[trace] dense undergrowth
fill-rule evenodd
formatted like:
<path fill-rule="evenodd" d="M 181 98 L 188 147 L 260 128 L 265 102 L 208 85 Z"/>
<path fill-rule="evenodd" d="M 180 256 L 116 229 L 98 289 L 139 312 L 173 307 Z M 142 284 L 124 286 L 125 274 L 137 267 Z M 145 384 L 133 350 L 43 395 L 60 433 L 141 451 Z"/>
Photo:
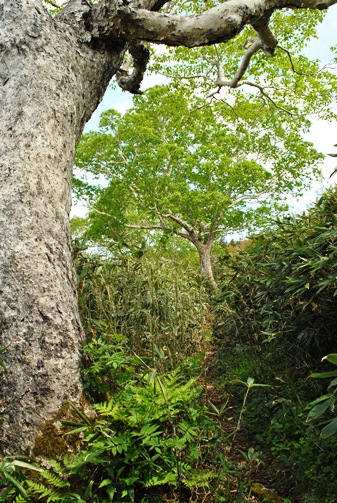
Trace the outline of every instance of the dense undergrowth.
<path fill-rule="evenodd" d="M 336 455 L 335 438 L 321 434 L 322 428 L 334 418 L 334 388 L 327 391 L 330 380 L 309 378 L 312 373 L 323 372 L 323 377 L 330 377 L 326 372 L 335 370 L 327 362 L 321 363 L 322 356 L 337 352 L 337 226 L 337 191 L 332 189 L 322 196 L 317 205 L 306 214 L 279 221 L 273 231 L 254 237 L 243 252 L 229 254 L 224 258 L 226 271 L 217 308 L 217 335 L 223 357 L 218 359 L 217 373 L 220 380 L 232 378 L 234 368 L 237 376 L 244 380 L 252 374 L 259 382 L 271 384 L 264 394 L 253 396 L 246 412 L 244 427 L 255 448 L 263 452 L 268 463 L 273 465 L 276 487 L 292 497 L 291 501 L 336 502 L 337 494 L 335 457 Z"/>
<path fill-rule="evenodd" d="M 225 250 L 221 264 L 223 273 L 219 294 L 211 299 L 191 264 L 180 255 L 178 260 L 149 251 L 141 254 L 120 253 L 104 258 L 89 253 L 78 242 L 75 249 L 75 262 L 78 274 L 80 311 L 87 338 L 83 353 L 85 388 L 94 401 L 95 417 L 72 404 L 72 417 L 63 423 L 65 438 L 70 439 L 67 452 L 47 464 L 32 458 L 3 459 L 0 465 L 0 502 L 132 503 L 181 502 L 334 503 L 337 499 L 335 395 L 337 385 L 334 355 L 321 363 L 324 355 L 337 353 L 337 262 L 337 192 L 331 190 L 306 214 L 277 222 L 273 230 L 250 239 L 246 246 Z"/>
<path fill-rule="evenodd" d="M 79 279 L 79 301 L 81 317 L 88 339 L 96 338 L 108 333 L 124 335 L 127 340 L 129 349 L 147 357 L 154 365 L 159 348 L 165 353 L 166 358 L 160 360 L 166 367 L 171 369 L 185 360 L 187 356 L 202 356 L 212 333 L 211 316 L 207 294 L 196 270 L 185 261 L 178 258 L 168 258 L 161 256 L 156 252 L 138 250 L 137 254 L 121 253 L 107 260 L 100 257 L 91 256 L 81 251 L 81 246 L 78 246 L 75 262 Z"/>

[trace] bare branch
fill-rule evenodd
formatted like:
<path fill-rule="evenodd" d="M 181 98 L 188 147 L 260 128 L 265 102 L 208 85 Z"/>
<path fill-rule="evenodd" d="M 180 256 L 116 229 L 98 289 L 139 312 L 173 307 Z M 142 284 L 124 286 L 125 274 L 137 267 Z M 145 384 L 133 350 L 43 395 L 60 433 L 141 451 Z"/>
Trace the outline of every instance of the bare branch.
<path fill-rule="evenodd" d="M 248 69 L 252 56 L 261 49 L 268 56 L 273 56 L 277 44 L 277 40 L 272 33 L 269 27 L 264 23 L 262 23 L 255 28 L 260 38 L 247 38 L 245 45 L 246 51 L 239 67 L 234 77 L 230 80 L 225 79 L 223 75 L 222 64 L 216 45 L 215 48 L 217 55 L 217 69 L 218 77 L 216 82 L 217 88 L 210 91 L 206 98 L 210 98 L 219 93 L 222 87 L 236 88 Z"/>
<path fill-rule="evenodd" d="M 218 82 L 218 87 L 210 91 L 206 98 L 212 98 L 221 91 L 222 87 L 240 87 L 245 85 L 256 88 L 260 91 L 261 95 L 269 101 L 278 109 L 286 113 L 291 116 L 295 116 L 296 115 L 285 108 L 277 104 L 273 98 L 265 91 L 271 86 L 263 86 L 253 82 L 247 81 L 236 81 L 236 77 L 238 77 L 239 70 L 235 77 L 230 81 L 222 80 L 218 79 L 217 84 Z M 224 102 L 229 106 L 229 103 Z M 275 89 L 274 87 L 271 89 Z"/>
<path fill-rule="evenodd" d="M 113 215 L 112 215 L 108 213 L 97 210 L 95 207 L 90 208 L 90 211 L 92 211 L 98 214 L 103 216 L 107 216 L 111 218 L 114 218 Z"/>
<path fill-rule="evenodd" d="M 300 76 L 304 76 L 308 77 L 317 75 L 318 74 L 326 69 L 332 68 L 335 66 L 330 63 L 325 65 L 314 72 L 308 73 L 303 72 L 299 72 L 295 67 L 292 58 L 291 53 L 286 49 L 280 46 L 277 48 L 287 54 L 289 60 L 291 65 L 292 71 L 296 74 Z"/>
<path fill-rule="evenodd" d="M 236 88 L 240 80 L 241 80 L 248 68 L 253 55 L 261 49 L 266 55 L 271 57 L 274 56 L 275 48 L 277 44 L 277 40 L 267 24 L 267 20 L 262 21 L 264 22 L 257 23 L 254 27 L 260 38 L 247 38 L 245 46 L 247 48 L 240 65 L 234 77 L 230 80 L 224 80 L 221 61 L 216 47 L 215 46 L 218 58 L 218 69 L 217 90 L 212 91 L 208 96 L 209 97 L 213 96 L 219 92 L 220 88 L 226 86 L 232 88 Z"/>
<path fill-rule="evenodd" d="M 264 97 L 269 101 L 278 109 L 286 113 L 291 116 L 297 115 L 293 113 L 279 105 L 275 102 L 265 90 L 266 88 L 258 84 L 248 81 L 242 81 L 236 86 L 239 87 L 245 85 L 246 85 L 257 88 L 260 92 L 263 97 Z"/>

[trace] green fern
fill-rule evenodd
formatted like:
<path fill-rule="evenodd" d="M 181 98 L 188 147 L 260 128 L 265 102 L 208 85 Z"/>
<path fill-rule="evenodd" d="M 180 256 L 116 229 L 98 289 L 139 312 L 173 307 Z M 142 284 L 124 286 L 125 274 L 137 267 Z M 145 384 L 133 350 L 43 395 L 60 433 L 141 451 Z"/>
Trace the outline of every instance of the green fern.
<path fill-rule="evenodd" d="M 110 400 L 112 401 L 102 403 L 100 404 L 95 404 L 94 406 L 98 413 L 102 416 L 108 416 L 112 418 L 117 416 L 119 411 L 120 411 L 120 404 L 115 402 L 115 401 Z"/>
<path fill-rule="evenodd" d="M 62 464 L 56 460 L 54 459 L 50 459 L 49 462 L 55 473 L 62 474 L 63 472 L 63 468 L 64 468 Z"/>
<path fill-rule="evenodd" d="M 57 475 L 49 471 L 45 470 L 41 473 L 41 477 L 45 478 L 50 485 L 57 488 L 63 488 L 70 487 L 70 483 L 68 481 L 61 478 Z"/>
<path fill-rule="evenodd" d="M 11 492 L 7 492 L 8 499 L 0 499 L 4 503 L 19 503 L 39 500 L 44 503 L 104 503 L 115 501 L 130 503 L 143 500 L 143 496 L 156 487 L 165 485 L 174 491 L 182 486 L 198 489 L 198 483 L 205 487 L 205 479 L 198 466 L 198 455 L 202 450 L 210 431 L 214 437 L 214 425 L 209 423 L 203 406 L 198 404 L 199 390 L 195 380 L 186 378 L 181 370 L 161 374 L 143 362 L 142 374 L 137 373 L 135 366 L 132 372 L 120 375 L 123 386 L 117 386 L 110 393 L 111 399 L 94 406 L 99 416 L 95 422 L 90 422 L 81 411 L 72 407 L 83 423 L 81 435 L 82 449 L 79 453 L 65 457 L 61 462 L 53 460 L 49 470 L 23 461 L 9 462 L 4 467 L 5 487 L 11 487 Z M 118 363 L 115 369 L 118 377 L 118 364 L 122 368 L 130 364 L 129 355 L 119 349 Z M 71 492 L 71 475 L 76 475 L 76 487 L 78 492 Z M 38 473 L 39 480 L 30 476 L 34 471 Z M 95 355 L 100 354 L 96 340 Z M 207 424 L 206 430 L 202 423 Z M 78 435 L 75 431 L 69 433 Z"/>
<path fill-rule="evenodd" d="M 27 503 L 27 499 L 26 499 L 22 496 L 21 495 L 17 495 L 13 502 L 14 503 Z M 6 500 L 4 500 L 0 499 L 0 501 L 6 501 Z M 7 502 L 8 501 L 10 500 L 7 500 Z"/>
<path fill-rule="evenodd" d="M 27 480 L 27 484 L 29 489 L 29 494 L 39 495 L 39 499 L 45 499 L 47 503 L 51 503 L 58 502 L 62 501 L 63 496 L 59 493 L 52 489 L 45 486 L 44 484 L 35 482 L 31 480 Z"/>

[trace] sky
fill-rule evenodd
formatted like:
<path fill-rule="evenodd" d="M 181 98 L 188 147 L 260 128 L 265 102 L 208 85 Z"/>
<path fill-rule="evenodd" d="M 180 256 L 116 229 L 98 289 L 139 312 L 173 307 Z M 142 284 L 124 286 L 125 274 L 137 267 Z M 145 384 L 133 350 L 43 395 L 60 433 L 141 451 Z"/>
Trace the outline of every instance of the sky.
<path fill-rule="evenodd" d="M 337 158 L 330 157 L 326 154 L 333 153 L 337 153 L 337 147 L 333 147 L 337 142 L 337 125 L 336 121 L 331 122 L 314 120 L 310 132 L 304 137 L 315 144 L 315 148 L 327 156 L 321 166 L 323 174 L 323 181 L 313 183 L 312 190 L 306 192 L 299 202 L 289 198 L 289 203 L 293 212 L 299 212 L 303 210 L 314 203 L 320 193 L 328 186 L 337 183 L 337 174 L 329 178 L 337 165 Z M 307 55 L 312 58 L 321 60 L 323 65 L 329 63 L 333 60 L 333 55 L 330 49 L 333 46 L 337 46 L 337 4 L 329 9 L 323 22 L 318 31 L 318 39 L 313 39 L 306 50 Z M 98 129 L 100 114 L 104 111 L 111 108 L 116 109 L 122 113 L 132 106 L 132 94 L 121 91 L 119 88 L 114 90 L 109 86 L 100 104 L 85 127 L 85 132 Z M 154 85 L 163 83 L 163 77 L 152 75 L 145 77 L 142 88 L 145 89 Z M 85 206 L 78 204 L 73 206 L 71 216 L 84 216 L 86 212 Z"/>
<path fill-rule="evenodd" d="M 310 133 L 306 134 L 305 138 L 314 143 L 316 149 L 327 156 L 321 166 L 324 178 L 322 182 L 317 182 L 313 184 L 313 190 L 308 192 L 302 200 L 299 206 L 311 205 L 317 199 L 317 195 L 326 187 L 337 183 L 337 175 L 330 177 L 337 165 L 337 158 L 328 157 L 328 153 L 337 153 L 337 147 L 333 147 L 337 142 L 337 125 L 336 121 L 316 121 L 313 122 Z M 312 41 L 306 51 L 307 55 L 313 58 L 320 59 L 324 65 L 333 61 L 333 55 L 330 49 L 333 46 L 337 46 L 337 5 L 333 5 L 328 11 L 325 19 L 318 31 L 318 39 Z"/>

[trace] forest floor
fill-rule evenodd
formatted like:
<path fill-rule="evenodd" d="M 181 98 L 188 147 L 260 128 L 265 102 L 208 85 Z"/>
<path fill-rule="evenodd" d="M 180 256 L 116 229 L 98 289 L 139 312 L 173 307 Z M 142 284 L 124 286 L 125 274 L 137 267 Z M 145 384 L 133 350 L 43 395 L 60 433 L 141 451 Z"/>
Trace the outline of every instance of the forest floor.
<path fill-rule="evenodd" d="M 266 459 L 264 455 L 254 451 L 254 439 L 250 438 L 248 432 L 239 423 L 239 416 L 242 409 L 242 402 L 238 402 L 235 394 L 230 394 L 221 382 L 217 370 L 217 360 L 219 356 L 218 346 L 214 345 L 207 352 L 203 376 L 200 382 L 204 390 L 204 400 L 208 405 L 213 404 L 220 413 L 217 419 L 222 434 L 223 442 L 222 448 L 226 457 L 236 469 L 237 475 L 234 475 L 230 483 L 234 486 L 230 489 L 231 501 L 235 502 L 276 503 L 297 503 L 292 499 L 288 499 L 287 489 L 279 480 L 274 460 Z"/>

